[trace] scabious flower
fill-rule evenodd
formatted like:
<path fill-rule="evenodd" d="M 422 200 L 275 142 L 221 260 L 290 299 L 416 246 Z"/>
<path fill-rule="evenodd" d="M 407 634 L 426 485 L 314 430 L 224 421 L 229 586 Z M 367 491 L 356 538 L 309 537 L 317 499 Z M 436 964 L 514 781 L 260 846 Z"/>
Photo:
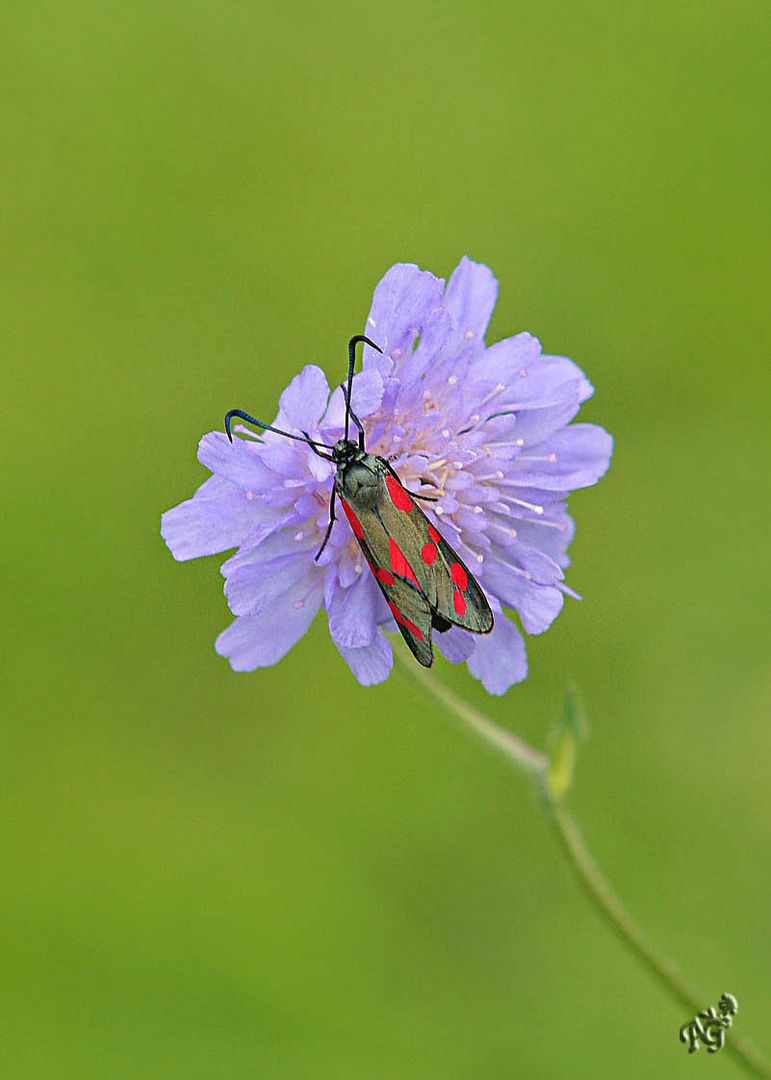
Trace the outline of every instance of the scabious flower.
<path fill-rule="evenodd" d="M 495 611 L 495 629 L 483 637 L 456 628 L 434 635 L 434 643 L 450 662 L 464 662 L 490 693 L 501 694 L 528 673 L 523 634 L 504 609 L 513 610 L 526 634 L 544 633 L 561 610 L 565 594 L 575 596 L 562 579 L 574 526 L 564 503 L 571 490 L 594 484 L 607 470 L 612 450 L 612 438 L 598 425 L 570 423 L 593 390 L 582 371 L 568 358 L 543 354 L 538 339 L 523 332 L 487 347 L 484 336 L 497 297 L 497 283 L 489 268 L 463 257 L 447 283 L 412 264 L 393 265 L 376 288 L 365 331 L 384 351 L 364 350 L 362 370 L 354 377 L 352 402 L 367 431 L 367 452 L 388 457 L 407 489 L 439 499 L 421 506 L 475 575 Z M 326 529 L 335 468 L 304 444 L 267 432 L 258 435 L 239 427 L 242 438 L 230 443 L 222 431 L 203 436 L 197 457 L 213 473 L 190 499 L 163 514 L 161 534 L 178 561 L 238 549 L 223 565 L 225 595 L 236 620 L 218 636 L 215 647 L 238 671 L 276 664 L 303 635 L 323 606 L 334 643 L 360 683 L 368 686 L 387 679 L 394 659 L 385 632 L 397 628 L 344 516 L 338 519 L 319 562 L 313 561 Z M 274 425 L 333 445 L 344 433 L 344 397 L 340 386 L 332 394 L 323 370 L 308 364 L 284 390 Z"/>

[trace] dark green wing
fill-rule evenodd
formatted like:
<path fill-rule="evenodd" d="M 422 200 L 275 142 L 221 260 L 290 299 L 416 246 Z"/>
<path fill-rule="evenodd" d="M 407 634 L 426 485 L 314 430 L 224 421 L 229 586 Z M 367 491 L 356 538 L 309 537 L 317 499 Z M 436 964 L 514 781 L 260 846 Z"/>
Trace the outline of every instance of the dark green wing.
<path fill-rule="evenodd" d="M 367 467 L 377 480 L 375 499 L 370 490 L 365 500 L 352 490 L 341 492 L 341 500 L 354 532 L 406 640 L 417 659 L 427 667 L 433 661 L 430 637 L 431 626 L 445 631 L 450 623 L 476 633 L 487 633 L 493 628 L 493 613 L 482 590 L 466 566 L 421 510 L 385 459 L 368 456 Z"/>
<path fill-rule="evenodd" d="M 397 564 L 398 574 L 391 567 L 392 548 L 376 510 L 359 505 L 354 509 L 355 500 L 350 501 L 340 494 L 340 502 L 356 538 L 391 611 L 401 634 L 413 654 L 420 664 L 426 667 L 433 666 L 433 651 L 431 639 L 432 613 L 429 603 L 417 585 L 417 581 L 408 567 Z"/>
<path fill-rule="evenodd" d="M 380 513 L 385 527 L 395 538 L 407 556 L 415 577 L 433 612 L 442 619 L 475 633 L 489 633 L 493 626 L 493 612 L 480 586 L 465 564 L 429 520 L 385 460 L 376 458 L 381 471 L 384 491 Z"/>

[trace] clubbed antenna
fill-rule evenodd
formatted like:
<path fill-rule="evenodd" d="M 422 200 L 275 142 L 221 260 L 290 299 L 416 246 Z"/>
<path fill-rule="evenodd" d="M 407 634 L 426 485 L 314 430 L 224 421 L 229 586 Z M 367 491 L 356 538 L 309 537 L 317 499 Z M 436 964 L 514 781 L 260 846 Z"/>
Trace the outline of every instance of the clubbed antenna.
<path fill-rule="evenodd" d="M 349 436 L 349 424 L 351 413 L 351 403 L 352 385 L 355 363 L 355 348 L 358 343 L 364 343 L 375 349 L 377 352 L 382 353 L 382 349 L 368 338 L 364 335 L 355 335 L 350 340 L 348 345 L 349 361 L 349 365 L 347 381 L 345 426 L 345 439 L 348 440 Z"/>
<path fill-rule="evenodd" d="M 239 409 L 231 409 L 225 416 L 224 426 L 228 438 L 232 443 L 231 422 L 234 417 L 239 418 L 264 430 L 270 431 L 288 438 L 303 442 L 315 448 L 319 448 L 318 447 L 332 451 L 333 447 L 327 445 L 313 440 L 306 435 L 301 436 L 287 432 L 260 421 L 247 413 Z"/>

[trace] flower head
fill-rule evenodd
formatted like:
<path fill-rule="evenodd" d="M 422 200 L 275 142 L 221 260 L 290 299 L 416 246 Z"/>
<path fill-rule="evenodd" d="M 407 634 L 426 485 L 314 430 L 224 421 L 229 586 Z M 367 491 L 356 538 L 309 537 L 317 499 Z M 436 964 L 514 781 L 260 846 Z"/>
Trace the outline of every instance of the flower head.
<path fill-rule="evenodd" d="M 364 332 L 382 348 L 382 355 L 365 346 L 362 371 L 353 378 L 352 407 L 366 427 L 368 452 L 388 458 L 407 489 L 438 498 L 422 508 L 474 573 L 496 614 L 492 633 L 480 637 L 456 628 L 435 635 L 435 643 L 449 661 L 464 662 L 490 693 L 501 694 L 528 673 L 523 635 L 503 608 L 514 610 L 525 633 L 542 634 L 561 610 L 565 594 L 576 596 L 562 580 L 574 527 L 564 502 L 572 489 L 593 485 L 607 470 L 612 450 L 612 438 L 598 425 L 570 423 L 593 390 L 582 371 L 569 359 L 543 354 L 538 339 L 524 332 L 487 347 L 484 336 L 497 296 L 497 282 L 488 268 L 464 257 L 447 283 L 412 264 L 395 264 L 377 286 Z M 216 648 L 236 670 L 252 670 L 279 661 L 306 631 L 321 607 L 326 610 L 331 637 L 359 682 L 367 686 L 387 679 L 394 657 L 384 632 L 397 628 L 345 518 L 337 520 L 319 562 L 313 561 L 327 527 L 335 468 L 304 444 L 270 432 L 258 435 L 237 427 L 244 437 L 231 443 L 221 431 L 203 436 L 197 457 L 213 473 L 191 498 L 162 515 L 162 535 L 177 560 L 238 549 L 222 566 L 227 601 L 236 619 L 217 639 Z M 345 409 L 342 388 L 332 392 L 322 369 L 309 364 L 292 381 L 281 396 L 275 426 L 333 445 L 343 434 Z"/>

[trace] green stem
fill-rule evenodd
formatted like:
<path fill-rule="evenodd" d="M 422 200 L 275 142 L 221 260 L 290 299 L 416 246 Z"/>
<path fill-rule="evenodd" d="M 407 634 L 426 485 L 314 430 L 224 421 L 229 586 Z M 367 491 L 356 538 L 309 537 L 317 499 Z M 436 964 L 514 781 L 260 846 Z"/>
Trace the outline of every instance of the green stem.
<path fill-rule="evenodd" d="M 650 973 L 690 1015 L 695 1015 L 705 1007 L 707 1000 L 686 981 L 670 958 L 652 942 L 628 913 L 596 862 L 573 815 L 551 796 L 547 783 L 548 758 L 515 735 L 505 730 L 459 698 L 447 687 L 427 671 L 403 658 L 403 666 L 415 679 L 473 733 L 523 771 L 535 782 L 548 817 L 570 866 L 597 911 L 628 949 Z M 752 1075 L 771 1079 L 771 1067 L 754 1045 L 730 1029 L 723 1049 Z"/>

